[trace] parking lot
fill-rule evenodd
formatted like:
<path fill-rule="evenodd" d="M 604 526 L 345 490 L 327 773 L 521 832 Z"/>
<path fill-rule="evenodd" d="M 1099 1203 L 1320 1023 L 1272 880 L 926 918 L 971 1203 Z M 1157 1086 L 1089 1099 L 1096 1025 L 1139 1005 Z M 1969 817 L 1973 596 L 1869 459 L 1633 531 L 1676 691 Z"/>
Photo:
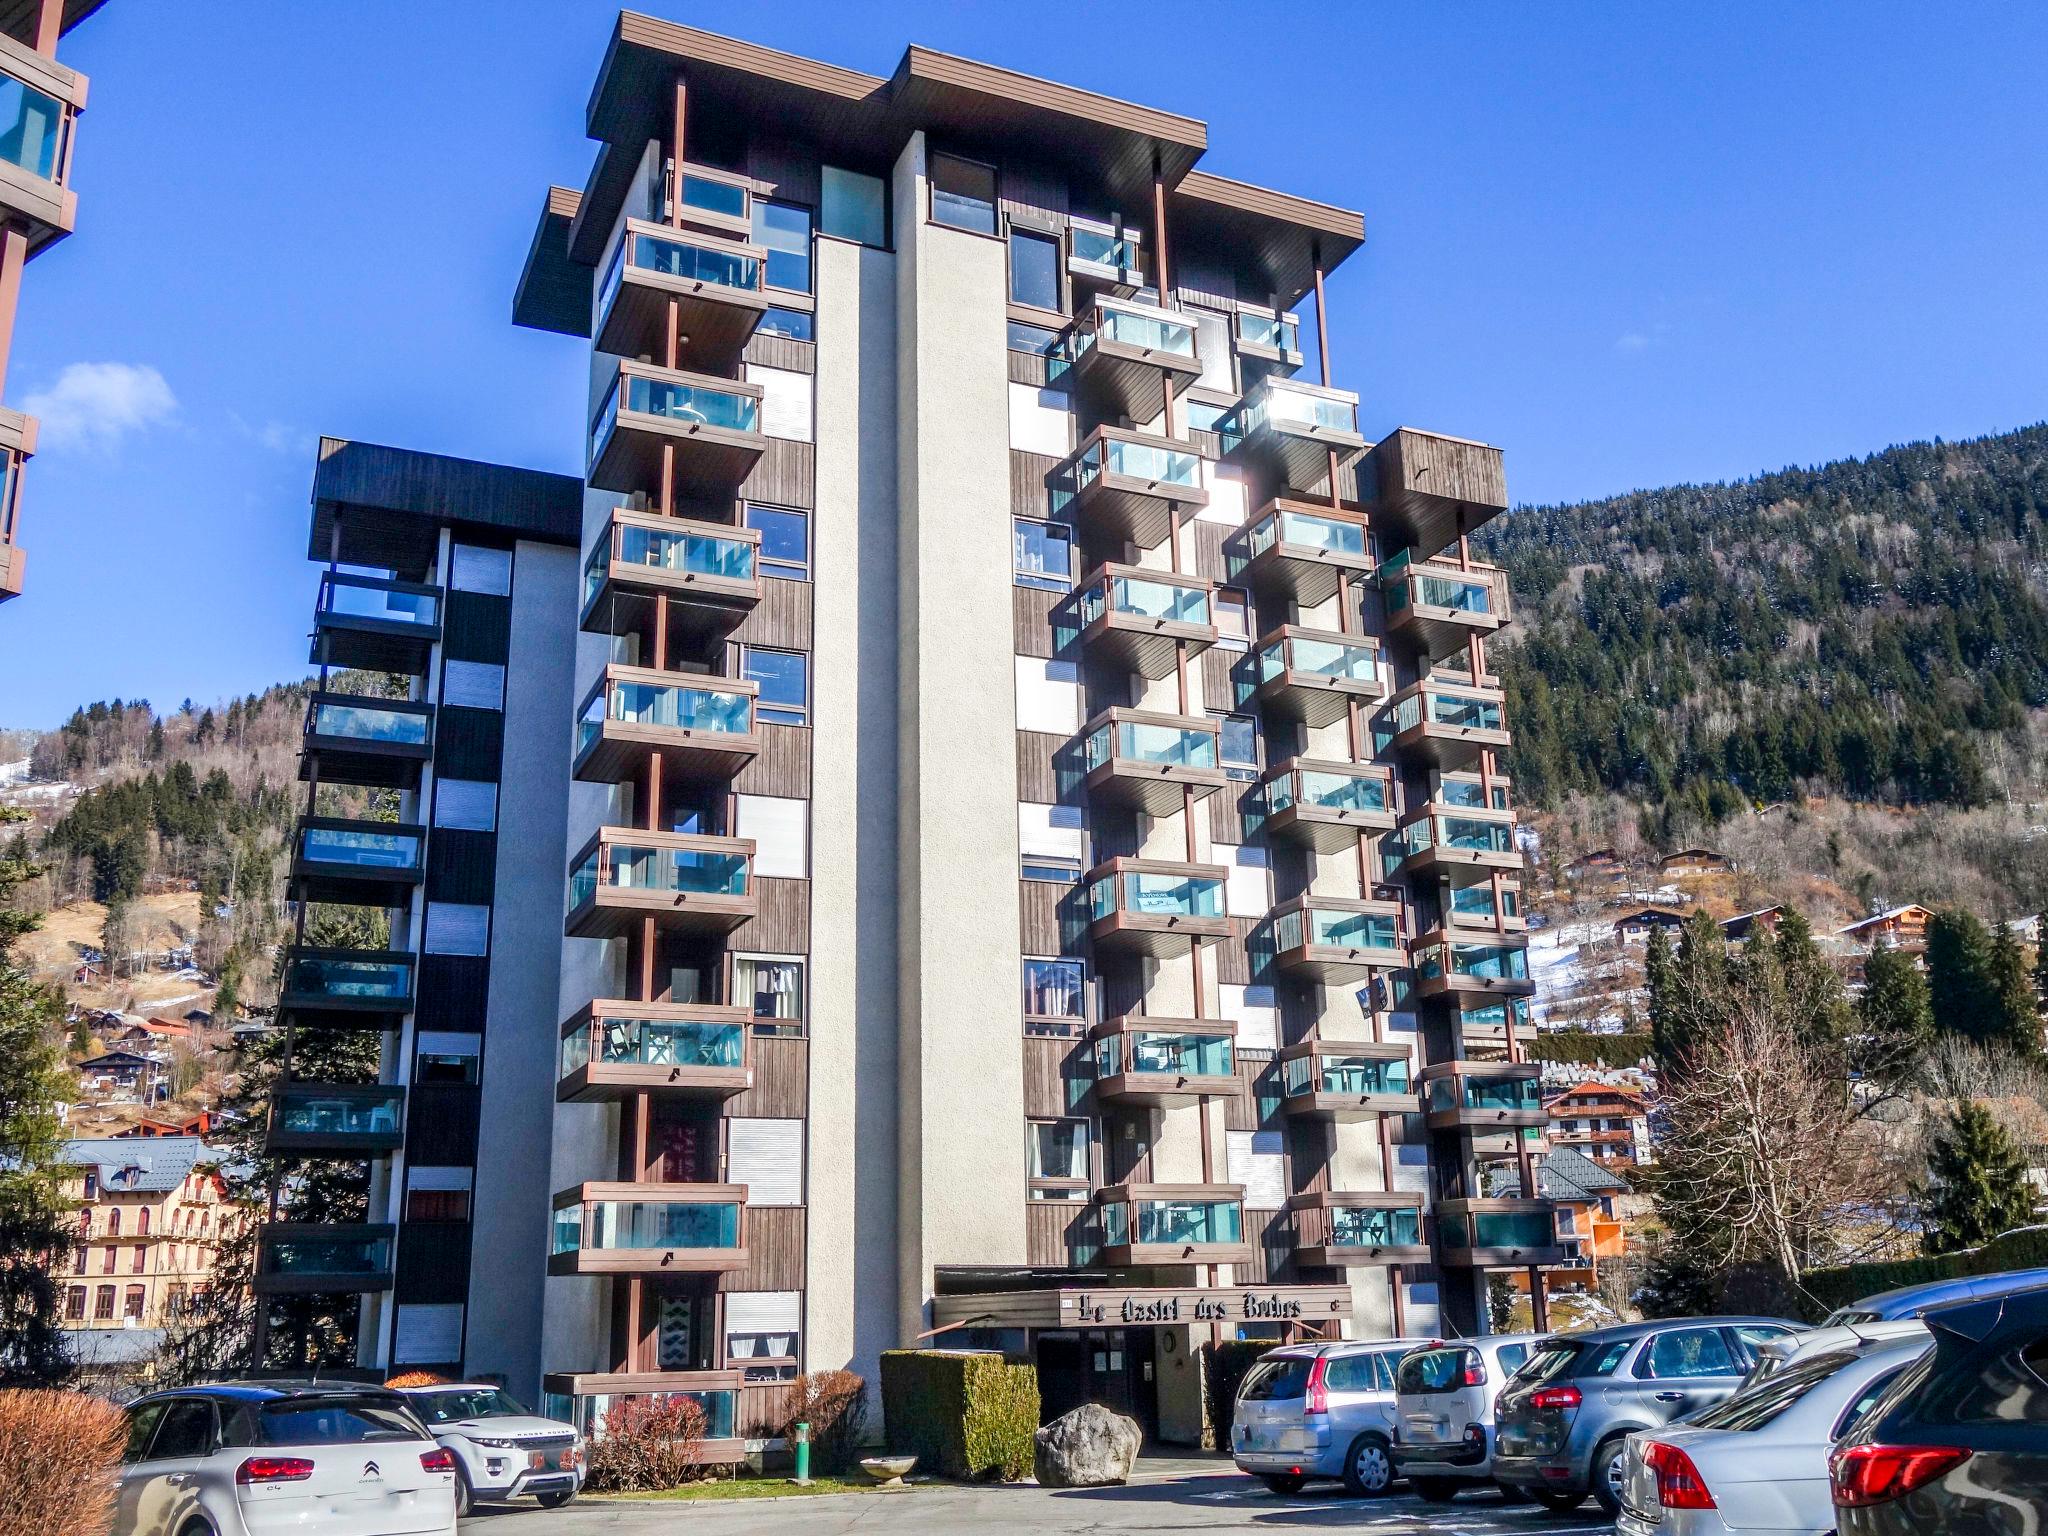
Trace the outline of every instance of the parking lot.
<path fill-rule="evenodd" d="M 1052 1490 L 1023 1486 L 924 1485 L 902 1495 L 849 1494 L 797 1499 L 730 1501 L 582 1500 L 555 1512 L 528 1505 L 481 1511 L 461 1526 L 471 1536 L 664 1532 L 684 1526 L 716 1536 L 767 1536 L 771 1533 L 889 1532 L 889 1536 L 936 1536 L 969 1530 L 994 1536 L 1134 1531 L 1346 1529 L 1386 1536 L 1425 1532 L 1479 1536 L 1607 1536 L 1613 1529 L 1590 1502 L 1574 1516 L 1555 1517 L 1532 1505 L 1507 1505 L 1492 1494 L 1464 1495 L 1448 1506 L 1427 1504 L 1403 1492 L 1377 1500 L 1352 1499 L 1334 1484 L 1312 1486 L 1294 1497 L 1278 1497 L 1222 1459 L 1147 1457 L 1127 1487 L 1090 1490 Z"/>

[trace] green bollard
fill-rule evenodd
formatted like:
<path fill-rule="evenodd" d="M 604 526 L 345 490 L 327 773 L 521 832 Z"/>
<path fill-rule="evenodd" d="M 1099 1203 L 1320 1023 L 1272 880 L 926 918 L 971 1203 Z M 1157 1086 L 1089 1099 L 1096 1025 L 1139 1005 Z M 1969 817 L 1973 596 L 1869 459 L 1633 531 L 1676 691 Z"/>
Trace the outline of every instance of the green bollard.
<path fill-rule="evenodd" d="M 795 1476 L 792 1481 L 799 1486 L 808 1486 L 811 1481 L 809 1474 L 810 1454 L 810 1425 L 806 1422 L 799 1422 L 794 1425 Z"/>

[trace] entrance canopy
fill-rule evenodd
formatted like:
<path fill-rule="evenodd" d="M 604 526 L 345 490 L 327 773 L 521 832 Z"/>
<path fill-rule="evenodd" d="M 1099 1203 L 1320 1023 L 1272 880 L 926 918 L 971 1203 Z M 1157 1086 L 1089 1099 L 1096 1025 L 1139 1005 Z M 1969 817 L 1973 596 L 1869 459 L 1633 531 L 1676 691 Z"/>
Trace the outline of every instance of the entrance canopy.
<path fill-rule="evenodd" d="M 1317 1323 L 1347 1319 L 1353 1315 L 1352 1292 L 1343 1284 L 1282 1287 L 1142 1288 L 1062 1286 L 989 1293 L 935 1296 L 932 1321 L 940 1328 L 1007 1328 L 1056 1329 L 1103 1327 L 1181 1326 L 1202 1323 L 1226 1324 Z"/>

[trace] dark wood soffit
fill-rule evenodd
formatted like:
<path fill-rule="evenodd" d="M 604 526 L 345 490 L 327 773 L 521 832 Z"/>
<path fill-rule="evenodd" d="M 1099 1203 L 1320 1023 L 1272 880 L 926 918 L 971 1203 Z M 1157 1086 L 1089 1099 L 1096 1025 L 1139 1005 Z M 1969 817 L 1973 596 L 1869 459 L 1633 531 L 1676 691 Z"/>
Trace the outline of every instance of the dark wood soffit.
<path fill-rule="evenodd" d="M 570 259 L 570 236 L 584 197 L 574 189 L 550 185 L 515 291 L 512 316 L 514 325 L 584 338 L 590 334 L 590 303 L 595 270 Z"/>
<path fill-rule="evenodd" d="M 411 523 L 431 528 L 447 522 L 513 537 L 576 546 L 581 540 L 583 482 L 577 477 L 323 436 L 320 440 L 313 492 L 314 511 L 309 542 L 309 558 L 324 562 L 329 552 L 329 531 L 338 509 L 351 521 Z"/>

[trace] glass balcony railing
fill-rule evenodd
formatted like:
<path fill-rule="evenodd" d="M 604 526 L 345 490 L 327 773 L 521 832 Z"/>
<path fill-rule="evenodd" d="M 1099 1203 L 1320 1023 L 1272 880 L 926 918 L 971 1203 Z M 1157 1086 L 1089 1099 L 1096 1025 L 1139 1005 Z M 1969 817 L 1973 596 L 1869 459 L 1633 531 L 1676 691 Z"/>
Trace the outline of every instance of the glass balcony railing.
<path fill-rule="evenodd" d="M 1140 263 L 1140 242 L 1137 234 L 1127 231 L 1120 235 L 1113 228 L 1088 225 L 1077 221 L 1070 226 L 1070 254 L 1074 261 L 1117 270 L 1136 269 Z"/>
<path fill-rule="evenodd" d="M 591 437 L 593 462 L 598 458 L 617 421 L 621 409 L 690 425 L 749 433 L 760 432 L 760 400 L 756 396 L 703 385 L 651 378 L 641 374 L 626 374 L 610 388 L 593 426 Z"/>
<path fill-rule="evenodd" d="M 1557 1246 L 1554 1215 L 1548 1211 L 1478 1212 L 1445 1210 L 1440 1213 L 1439 1219 L 1444 1247 L 1452 1249 L 1539 1249 Z"/>
<path fill-rule="evenodd" d="M 604 1200 L 561 1207 L 554 1212 L 553 1254 L 600 1251 L 739 1249 L 740 1207 L 737 1203 L 646 1200 Z"/>
<path fill-rule="evenodd" d="M 1079 610 L 1084 627 L 1111 613 L 1145 620 L 1159 620 L 1194 625 L 1209 625 L 1209 590 L 1120 575 L 1107 578 L 1083 589 L 1079 597 Z"/>
<path fill-rule="evenodd" d="M 389 1273 L 392 1267 L 392 1239 L 387 1235 L 336 1235 L 298 1235 L 268 1238 L 263 1245 L 262 1273 L 277 1276 L 333 1276 L 373 1278 Z"/>
<path fill-rule="evenodd" d="M 680 200 L 684 206 L 704 212 L 736 219 L 747 219 L 750 215 L 750 196 L 747 188 L 731 182 L 692 174 L 685 170 L 680 181 Z"/>
<path fill-rule="evenodd" d="M 1503 707 L 1499 700 L 1422 689 L 1397 700 L 1392 711 L 1392 727 L 1395 734 L 1403 733 L 1423 723 L 1448 728 L 1497 731 L 1505 729 Z"/>
<path fill-rule="evenodd" d="M 1187 489 L 1200 489 L 1200 457 L 1196 453 L 1104 436 L 1089 444 L 1078 460 L 1076 470 L 1076 489 L 1084 489 L 1104 473 Z"/>
<path fill-rule="evenodd" d="M 1426 1091 L 1426 1106 L 1430 1113 L 1447 1113 L 1461 1110 L 1484 1113 L 1540 1111 L 1542 1107 L 1541 1082 L 1535 1077 L 1504 1078 L 1451 1073 L 1428 1080 Z"/>
<path fill-rule="evenodd" d="M 1287 432 L 1325 431 L 1356 435 L 1356 403 L 1345 399 L 1323 395 L 1279 380 L 1268 380 L 1264 387 L 1219 423 L 1221 445 L 1226 454 L 1265 427 Z"/>
<path fill-rule="evenodd" d="M 55 180 L 63 164 L 62 148 L 68 119 L 63 103 L 11 76 L 0 73 L 0 159 L 40 179 Z"/>
<path fill-rule="evenodd" d="M 346 703 L 329 701 L 316 704 L 312 717 L 310 734 L 352 741 L 424 747 L 429 742 L 430 716 L 424 711 L 381 707 L 371 703 Z"/>
<path fill-rule="evenodd" d="M 1278 638 L 1260 649 L 1257 660 L 1259 680 L 1264 683 L 1289 671 L 1337 680 L 1371 685 L 1377 683 L 1380 675 L 1377 648 L 1369 643 L 1351 643 L 1293 635 Z"/>
<path fill-rule="evenodd" d="M 1421 1210 L 1414 1208 L 1330 1207 L 1327 1212 L 1330 1227 L 1329 1246 L 1374 1248 L 1419 1246 L 1423 1243 Z"/>
<path fill-rule="evenodd" d="M 1242 1214 L 1238 1202 L 1164 1199 L 1139 1199 L 1126 1202 L 1111 1202 L 1102 1207 L 1103 1242 L 1106 1246 L 1235 1244 L 1242 1241 Z"/>
<path fill-rule="evenodd" d="M 1283 952 L 1309 945 L 1350 949 L 1399 949 L 1398 919 L 1392 914 L 1359 913 L 1333 908 L 1311 907 L 1283 912 L 1273 921 L 1275 948 Z"/>
<path fill-rule="evenodd" d="M 1519 894 L 1513 887 L 1503 887 L 1497 912 L 1490 884 L 1482 883 L 1450 891 L 1447 907 L 1455 919 L 1491 924 L 1503 920 L 1511 920 L 1519 916 Z"/>
<path fill-rule="evenodd" d="M 1114 760 L 1141 763 L 1147 765 L 1210 769 L 1218 766 L 1217 734 L 1213 732 L 1128 721 L 1106 723 L 1090 734 L 1084 742 L 1085 767 L 1090 772 Z"/>
<path fill-rule="evenodd" d="M 1485 785 L 1478 779 L 1465 779 L 1444 775 L 1438 779 L 1431 795 L 1432 799 L 1445 806 L 1463 809 L 1488 809 Z M 1496 781 L 1493 787 L 1491 808 L 1501 810 L 1508 809 L 1509 792 L 1505 784 Z"/>
<path fill-rule="evenodd" d="M 1244 343 L 1283 352 L 1298 351 L 1298 322 L 1292 316 L 1276 316 L 1241 310 L 1238 315 L 1239 335 Z"/>
<path fill-rule="evenodd" d="M 1100 878 L 1090 888 L 1089 896 L 1091 920 L 1098 921 L 1121 912 L 1131 916 L 1214 918 L 1224 916 L 1222 880 L 1213 877 L 1149 872 L 1125 872 Z"/>
<path fill-rule="evenodd" d="M 1468 944 L 1450 944 L 1429 947 L 1417 960 L 1417 973 L 1425 979 L 1436 979 L 1447 975 L 1486 981 L 1526 981 L 1528 976 L 1526 951 L 1520 947 Z"/>
<path fill-rule="evenodd" d="M 412 994 L 412 966 L 405 961 L 384 959 L 297 955 L 289 960 L 283 985 L 284 992 L 308 1000 L 349 1000 L 405 1002 Z"/>
<path fill-rule="evenodd" d="M 299 855 L 304 862 L 343 867 L 369 874 L 418 871 L 421 867 L 422 836 L 418 833 L 375 829 L 308 826 L 302 832 Z"/>
<path fill-rule="evenodd" d="M 306 1136 L 395 1136 L 401 1129 L 405 1098 L 404 1087 L 392 1086 L 373 1099 L 359 1092 L 338 1094 L 325 1085 L 281 1084 L 272 1089 L 273 1125 L 278 1132 Z"/>
<path fill-rule="evenodd" d="M 581 1024 L 563 1040 L 561 1055 L 563 1076 L 590 1066 L 641 1066 L 739 1070 L 744 1064 L 746 1030 L 743 1025 L 684 1020 L 661 1020 L 601 1016 Z"/>
<path fill-rule="evenodd" d="M 617 679 L 589 701 L 579 722 L 577 748 L 579 755 L 601 736 L 605 722 L 669 728 L 709 734 L 747 735 L 755 729 L 753 694 L 695 685 L 660 685 Z"/>
<path fill-rule="evenodd" d="M 1195 330 L 1191 324 L 1162 315 L 1104 304 L 1092 311 L 1092 325 L 1086 321 L 1075 329 L 1072 346 L 1073 359 L 1077 362 L 1099 341 L 1139 349 L 1165 353 L 1193 360 L 1196 356 Z"/>
<path fill-rule="evenodd" d="M 1276 778 L 1268 784 L 1268 812 L 1275 813 L 1294 806 L 1337 812 L 1385 812 L 1389 807 L 1387 778 L 1376 775 L 1361 775 L 1302 768 Z"/>
<path fill-rule="evenodd" d="M 1107 1077 L 1122 1073 L 1179 1076 L 1231 1076 L 1234 1071 L 1234 1044 L 1230 1037 L 1223 1035 L 1146 1031 L 1135 1031 L 1104 1037 L 1096 1042 L 1097 1075 Z"/>
<path fill-rule="evenodd" d="M 610 540 L 601 540 L 594 549 L 585 569 L 584 600 L 586 607 L 610 576 L 609 566 L 624 565 L 666 574 L 745 582 L 753 581 L 756 574 L 756 543 L 699 529 L 657 530 L 636 524 L 614 523 Z"/>
<path fill-rule="evenodd" d="M 1279 508 L 1250 525 L 1246 534 L 1247 558 L 1254 558 L 1278 544 L 1301 547 L 1329 554 L 1363 558 L 1366 553 L 1365 527 L 1360 523 Z"/>
<path fill-rule="evenodd" d="M 1483 615 L 1491 614 L 1495 609 L 1493 584 L 1486 579 L 1462 577 L 1420 569 L 1412 572 L 1407 581 L 1395 589 L 1411 597 L 1418 605 Z"/>
<path fill-rule="evenodd" d="M 1346 1096 L 1401 1095 L 1411 1092 L 1410 1068 L 1407 1060 L 1387 1060 L 1382 1058 L 1317 1052 L 1313 1055 L 1287 1058 L 1283 1063 L 1283 1086 L 1286 1097 L 1317 1093 Z"/>
<path fill-rule="evenodd" d="M 715 1440 L 734 1439 L 738 1392 L 731 1389 L 714 1390 L 621 1394 L 592 1394 L 574 1397 L 551 1393 L 543 1397 L 543 1411 L 549 1419 L 574 1424 L 587 1439 L 603 1434 L 614 1406 L 623 1403 L 658 1403 L 685 1400 L 696 1402 L 704 1418 L 703 1438 Z"/>
<path fill-rule="evenodd" d="M 1459 1016 L 1461 1028 L 1486 1033 L 1498 1032 L 1505 1034 L 1511 1019 L 1517 1032 L 1531 1031 L 1534 1027 L 1532 1005 L 1529 999 L 1504 999 L 1484 1006 L 1462 1009 Z"/>
<path fill-rule="evenodd" d="M 760 291 L 763 267 L 758 256 L 677 236 L 654 235 L 630 228 L 615 249 L 600 290 L 598 313 L 608 314 L 623 282 L 624 269 L 630 268 L 748 293 Z"/>
<path fill-rule="evenodd" d="M 320 618 L 359 619 L 412 626 L 425 632 L 439 625 L 439 594 L 402 589 L 378 578 L 357 577 L 338 572 L 324 574 L 317 607 Z"/>
<path fill-rule="evenodd" d="M 635 845 L 628 843 L 601 843 L 571 875 L 570 904 L 572 910 L 592 901 L 604 889 L 700 895 L 745 896 L 749 887 L 749 860 L 737 852 Z"/>

